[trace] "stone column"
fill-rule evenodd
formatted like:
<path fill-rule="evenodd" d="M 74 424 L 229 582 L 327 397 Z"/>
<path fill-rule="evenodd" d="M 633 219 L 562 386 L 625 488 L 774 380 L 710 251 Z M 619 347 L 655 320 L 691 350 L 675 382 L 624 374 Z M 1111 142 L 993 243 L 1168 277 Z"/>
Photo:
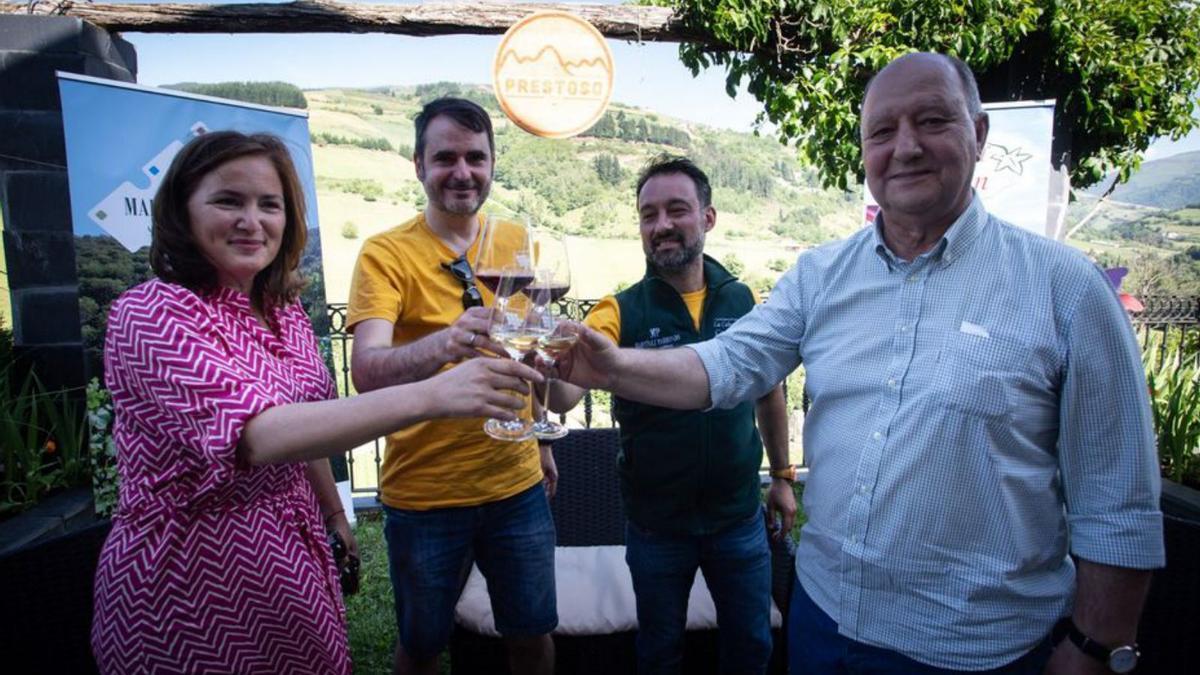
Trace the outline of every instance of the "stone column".
<path fill-rule="evenodd" d="M 78 292 L 60 99 L 55 71 L 64 71 L 128 82 L 136 82 L 136 54 L 131 43 L 76 18 L 4 14 L 0 16 L 0 207 L 4 225 L 3 235 L 13 316 L 5 318 L 12 327 L 17 356 L 30 358 L 43 383 L 51 388 L 82 386 L 86 381 L 78 303 Z"/>

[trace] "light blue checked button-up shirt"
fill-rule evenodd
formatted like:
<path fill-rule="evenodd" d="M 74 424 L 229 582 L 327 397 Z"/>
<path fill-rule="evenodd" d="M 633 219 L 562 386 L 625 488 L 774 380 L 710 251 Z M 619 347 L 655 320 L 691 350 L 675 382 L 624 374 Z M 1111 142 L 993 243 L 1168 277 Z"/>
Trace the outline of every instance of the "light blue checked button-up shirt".
<path fill-rule="evenodd" d="M 804 252 L 763 304 L 714 340 L 694 346 L 708 373 L 714 406 L 725 407 L 763 395 L 803 361 L 812 404 L 804 425 L 804 446 L 811 469 L 803 498 L 807 515 L 795 566 L 806 591 L 850 639 L 898 651 L 936 667 L 970 670 L 997 668 L 1030 651 L 1072 607 L 1075 570 L 1067 551 L 1093 562 L 1131 568 L 1155 568 L 1164 564 L 1158 473 L 1147 389 L 1132 328 L 1103 272 L 1073 249 L 992 218 L 977 198 L 932 250 L 908 263 L 890 253 L 875 227 L 866 228 L 847 239 Z"/>

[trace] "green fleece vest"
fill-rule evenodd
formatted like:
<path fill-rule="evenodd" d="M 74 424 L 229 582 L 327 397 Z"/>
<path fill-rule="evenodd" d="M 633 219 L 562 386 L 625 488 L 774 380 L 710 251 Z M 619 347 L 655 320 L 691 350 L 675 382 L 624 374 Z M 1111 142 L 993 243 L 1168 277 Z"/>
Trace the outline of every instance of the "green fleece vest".
<path fill-rule="evenodd" d="M 614 397 L 614 413 L 619 423 L 622 449 L 618 460 L 623 500 L 629 520 L 646 529 L 663 533 L 700 535 L 716 533 L 755 514 L 760 500 L 759 470 L 764 450 L 754 421 L 755 402 L 745 402 L 730 410 L 684 411 L 668 409 Z M 701 312 L 700 329 L 698 333 L 681 295 L 649 268 L 644 279 L 615 297 L 619 306 L 621 347 L 670 348 L 707 340 L 722 332 L 754 306 L 753 292 L 706 254 L 703 262 L 707 292 Z"/>

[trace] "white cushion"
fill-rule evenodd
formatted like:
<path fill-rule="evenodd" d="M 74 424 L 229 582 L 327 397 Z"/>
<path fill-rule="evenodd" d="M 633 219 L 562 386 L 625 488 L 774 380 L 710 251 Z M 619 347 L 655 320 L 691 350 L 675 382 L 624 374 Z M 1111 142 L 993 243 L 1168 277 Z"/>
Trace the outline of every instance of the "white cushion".
<path fill-rule="evenodd" d="M 609 634 L 637 629 L 636 606 L 631 577 L 626 563 L 624 546 L 598 546 L 594 547 L 556 547 L 556 574 L 558 625 L 554 633 L 564 635 L 586 635 Z M 460 624 L 478 634 L 498 636 L 485 581 L 477 566 L 473 566 L 456 609 L 456 618 Z M 698 570 L 689 598 L 687 617 L 687 630 L 711 629 L 717 626 L 715 608 L 702 573 Z M 781 614 L 772 599 L 770 623 L 773 628 L 782 624 Z"/>

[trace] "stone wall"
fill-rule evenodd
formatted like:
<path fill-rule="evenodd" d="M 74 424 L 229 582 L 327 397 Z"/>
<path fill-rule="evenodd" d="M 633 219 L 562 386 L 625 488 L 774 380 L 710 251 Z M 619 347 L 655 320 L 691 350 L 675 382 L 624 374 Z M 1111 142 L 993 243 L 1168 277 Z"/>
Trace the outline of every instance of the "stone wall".
<path fill-rule="evenodd" d="M 30 357 L 43 383 L 52 388 L 81 386 L 86 380 L 78 307 L 78 293 L 62 119 L 56 70 L 130 82 L 136 81 L 137 55 L 129 42 L 75 18 L 0 14 L 0 204 L 5 228 L 3 234 L 13 312 L 10 322 L 18 355 Z"/>

